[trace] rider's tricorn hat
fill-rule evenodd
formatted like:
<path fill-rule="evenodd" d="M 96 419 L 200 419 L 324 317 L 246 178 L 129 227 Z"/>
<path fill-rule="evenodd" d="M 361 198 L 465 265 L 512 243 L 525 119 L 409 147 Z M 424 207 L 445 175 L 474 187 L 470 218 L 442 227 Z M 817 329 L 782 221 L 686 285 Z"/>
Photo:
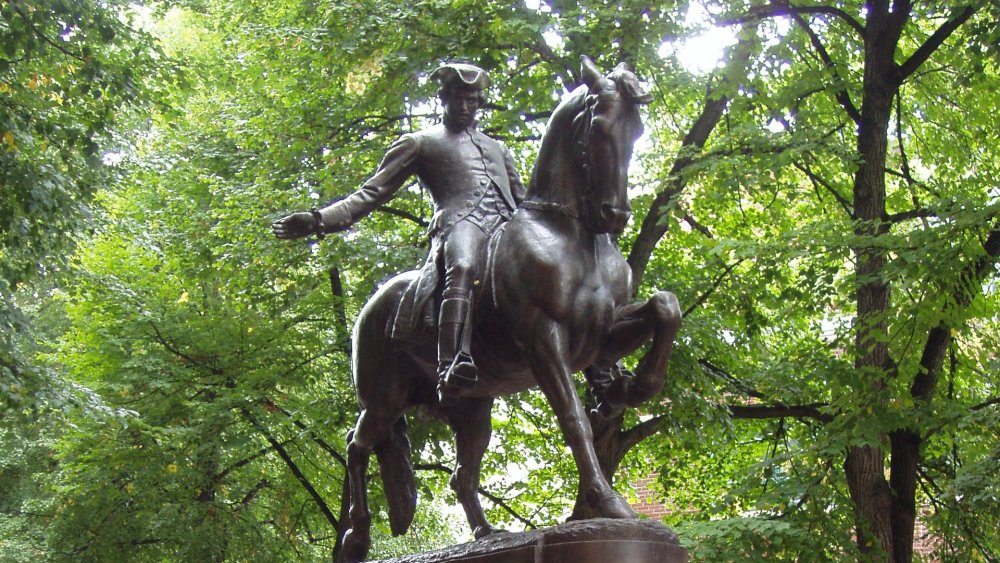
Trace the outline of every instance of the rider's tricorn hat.
<path fill-rule="evenodd" d="M 483 91 L 489 86 L 490 80 L 486 71 L 481 68 L 471 64 L 465 63 L 447 63 L 436 69 L 430 76 L 431 79 L 436 81 L 444 87 L 457 87 L 473 89 Z"/>

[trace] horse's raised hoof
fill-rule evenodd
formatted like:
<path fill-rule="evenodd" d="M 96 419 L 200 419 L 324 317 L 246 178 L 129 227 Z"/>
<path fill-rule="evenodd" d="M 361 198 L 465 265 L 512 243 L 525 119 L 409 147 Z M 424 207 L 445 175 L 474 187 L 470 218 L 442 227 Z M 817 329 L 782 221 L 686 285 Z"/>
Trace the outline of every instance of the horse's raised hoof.
<path fill-rule="evenodd" d="M 477 526 L 473 532 L 474 537 L 476 540 L 481 539 L 488 536 L 499 534 L 506 534 L 510 533 L 507 530 L 496 528 L 491 525 Z"/>
<path fill-rule="evenodd" d="M 589 412 L 594 416 L 604 419 L 612 419 L 622 414 L 628 404 L 629 393 L 636 380 L 635 374 L 618 363 L 609 368 L 602 369 L 591 368 L 592 387 L 591 391 L 597 406 Z"/>

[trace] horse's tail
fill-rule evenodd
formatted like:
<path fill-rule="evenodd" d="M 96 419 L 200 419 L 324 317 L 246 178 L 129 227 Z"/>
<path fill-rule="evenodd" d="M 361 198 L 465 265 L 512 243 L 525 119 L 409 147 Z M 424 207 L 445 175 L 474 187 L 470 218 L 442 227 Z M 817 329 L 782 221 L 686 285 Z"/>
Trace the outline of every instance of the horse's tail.
<path fill-rule="evenodd" d="M 414 472 L 412 466 L 409 441 L 407 437 L 407 425 L 405 416 L 400 416 L 386 437 L 375 447 L 384 493 L 388 504 L 390 525 L 393 536 L 405 534 L 412 522 L 415 512 L 417 496 Z"/>

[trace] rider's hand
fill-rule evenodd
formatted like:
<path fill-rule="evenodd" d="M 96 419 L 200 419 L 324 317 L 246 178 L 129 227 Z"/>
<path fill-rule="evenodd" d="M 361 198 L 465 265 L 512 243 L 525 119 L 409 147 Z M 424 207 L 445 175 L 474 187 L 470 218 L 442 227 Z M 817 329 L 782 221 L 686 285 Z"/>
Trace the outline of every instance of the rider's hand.
<path fill-rule="evenodd" d="M 316 220 L 311 212 L 298 212 L 286 216 L 272 223 L 272 229 L 276 237 L 280 239 L 293 239 L 305 237 L 316 232 Z"/>

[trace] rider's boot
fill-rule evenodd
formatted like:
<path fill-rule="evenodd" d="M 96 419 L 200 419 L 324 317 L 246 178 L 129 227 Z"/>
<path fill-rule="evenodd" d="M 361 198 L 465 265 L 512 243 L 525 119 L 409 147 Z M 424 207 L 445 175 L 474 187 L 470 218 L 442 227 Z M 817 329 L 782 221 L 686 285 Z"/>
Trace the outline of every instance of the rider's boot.
<path fill-rule="evenodd" d="M 635 379 L 635 375 L 617 362 L 613 366 L 605 368 L 596 366 L 591 366 L 584 371 L 585 378 L 588 383 L 596 404 L 591 413 L 599 417 L 607 419 L 613 418 L 619 415 L 624 411 L 626 404 L 626 391 Z"/>
<path fill-rule="evenodd" d="M 440 403 L 444 406 L 453 405 L 464 391 L 474 386 L 477 381 L 477 370 L 470 355 L 461 349 L 468 322 L 470 303 L 468 298 L 445 298 L 441 305 L 439 324 L 438 355 L 439 365 L 438 369 L 439 380 L 437 389 Z"/>

